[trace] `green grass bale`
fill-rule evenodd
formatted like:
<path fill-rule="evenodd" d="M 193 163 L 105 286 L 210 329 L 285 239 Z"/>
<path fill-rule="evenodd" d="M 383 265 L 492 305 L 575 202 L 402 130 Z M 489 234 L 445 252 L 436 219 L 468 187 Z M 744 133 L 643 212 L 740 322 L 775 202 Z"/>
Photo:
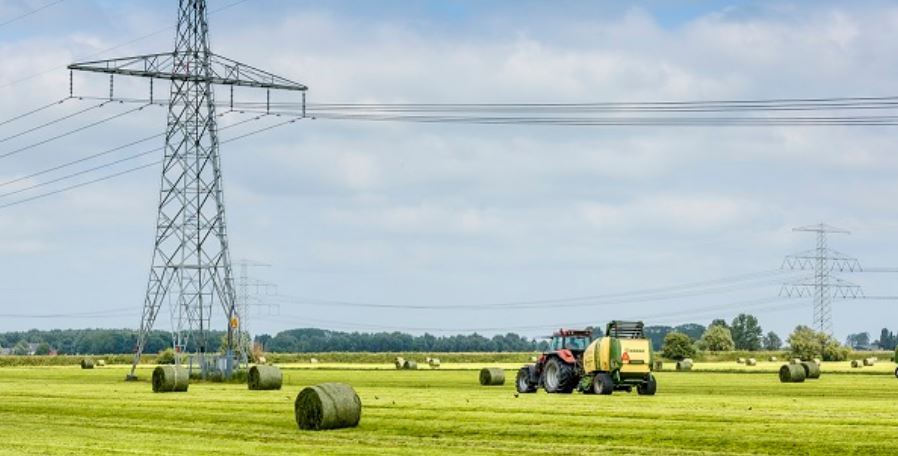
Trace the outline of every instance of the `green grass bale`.
<path fill-rule="evenodd" d="M 249 390 L 280 390 L 282 386 L 283 378 L 282 372 L 278 367 L 263 365 L 256 365 L 250 368 L 247 379 L 247 382 Z"/>
<path fill-rule="evenodd" d="M 820 367 L 816 362 L 812 361 L 801 362 L 801 365 L 805 372 L 805 377 L 808 379 L 819 379 L 821 374 Z"/>
<path fill-rule="evenodd" d="M 188 371 L 185 367 L 177 365 L 162 365 L 156 367 L 153 372 L 152 379 L 152 384 L 153 392 L 157 393 L 172 392 L 187 392 L 189 384 L 189 375 Z"/>
<path fill-rule="evenodd" d="M 500 386 L 504 384 L 505 380 L 505 373 L 503 369 L 499 368 L 482 368 L 479 374 L 480 386 Z"/>
<path fill-rule="evenodd" d="M 691 371 L 693 366 L 693 362 L 691 358 L 686 358 L 682 360 L 677 362 L 676 366 L 676 370 L 679 371 Z"/>
<path fill-rule="evenodd" d="M 783 364 L 779 370 L 779 378 L 782 383 L 795 383 L 804 382 L 805 378 L 806 378 L 805 369 L 801 364 Z"/>
<path fill-rule="evenodd" d="M 418 366 L 417 367 L 417 362 L 413 360 L 405 360 L 403 363 L 402 369 L 407 370 L 417 370 Z"/>
<path fill-rule="evenodd" d="M 349 385 L 341 383 L 324 383 L 304 388 L 298 395 L 295 401 L 295 417 L 298 427 L 303 430 L 320 430 L 344 428 L 357 426 L 360 420 L 362 407 L 361 400 L 353 388 Z"/>
<path fill-rule="evenodd" d="M 81 370 L 82 369 L 94 369 L 95 364 L 93 360 L 91 359 L 82 359 L 80 363 Z"/>

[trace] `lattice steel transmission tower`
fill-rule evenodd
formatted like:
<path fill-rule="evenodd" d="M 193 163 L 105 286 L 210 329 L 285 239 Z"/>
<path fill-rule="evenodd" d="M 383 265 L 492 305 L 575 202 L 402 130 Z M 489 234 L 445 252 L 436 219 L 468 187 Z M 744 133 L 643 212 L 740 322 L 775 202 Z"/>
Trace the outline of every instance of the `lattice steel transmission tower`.
<path fill-rule="evenodd" d="M 804 277 L 794 282 L 782 285 L 780 296 L 801 298 L 806 297 L 813 297 L 814 302 L 813 317 L 813 328 L 832 335 L 832 302 L 833 298 L 854 299 L 863 298 L 863 292 L 860 286 L 835 276 L 832 272 L 859 272 L 863 270 L 857 259 L 829 248 L 827 234 L 851 234 L 847 231 L 821 223 L 819 224 L 793 228 L 797 232 L 816 232 L 816 249 L 788 256 L 784 260 L 782 269 L 801 271 L 813 271 L 813 275 Z"/>
<path fill-rule="evenodd" d="M 152 100 L 152 81 L 156 79 L 170 81 L 170 95 L 154 251 L 135 354 L 129 379 L 135 379 L 135 369 L 162 305 L 167 302 L 171 309 L 173 341 L 178 363 L 192 337 L 203 376 L 208 368 L 207 351 L 216 351 L 219 344 L 208 337 L 213 312 L 219 307 L 227 320 L 227 346 L 225 374 L 230 375 L 235 348 L 239 348 L 240 321 L 229 250 L 222 185 L 214 85 L 230 86 L 232 99 L 234 86 L 259 88 L 267 91 L 280 90 L 301 92 L 304 107 L 306 86 L 213 53 L 210 46 L 206 0 L 179 0 L 174 52 L 71 64 L 68 69 L 110 74 L 110 98 L 114 74 L 149 78 Z"/>
<path fill-rule="evenodd" d="M 259 296 L 272 296 L 276 291 L 277 286 L 272 283 L 251 278 L 249 274 L 249 268 L 271 267 L 271 265 L 246 259 L 239 259 L 238 264 L 239 273 L 237 283 L 237 307 L 241 320 L 240 345 L 252 348 L 253 344 L 251 318 L 254 308 L 258 312 L 263 308 L 267 308 L 267 314 L 272 315 L 272 309 L 279 306 L 268 302 Z"/>

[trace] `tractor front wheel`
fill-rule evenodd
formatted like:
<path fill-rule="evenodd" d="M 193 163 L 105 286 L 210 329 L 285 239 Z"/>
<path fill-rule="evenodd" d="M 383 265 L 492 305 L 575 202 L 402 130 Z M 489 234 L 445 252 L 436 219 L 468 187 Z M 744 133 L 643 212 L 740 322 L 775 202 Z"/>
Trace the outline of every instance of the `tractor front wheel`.
<path fill-rule="evenodd" d="M 576 380 L 574 374 L 574 369 L 572 365 L 565 363 L 558 358 L 553 357 L 546 362 L 543 372 L 543 385 L 548 393 L 571 393 L 576 384 Z"/>
<path fill-rule="evenodd" d="M 639 395 L 655 395 L 657 387 L 656 381 L 653 375 L 649 374 L 646 382 L 637 386 L 637 391 Z"/>
<path fill-rule="evenodd" d="M 527 366 L 520 368 L 517 374 L 516 381 L 516 389 L 518 393 L 532 393 L 536 391 L 537 385 L 531 382 L 530 374 L 530 370 Z"/>
<path fill-rule="evenodd" d="M 600 373 L 595 374 L 593 381 L 593 392 L 596 394 L 608 395 L 612 394 L 614 387 L 614 383 L 612 377 L 607 373 Z"/>

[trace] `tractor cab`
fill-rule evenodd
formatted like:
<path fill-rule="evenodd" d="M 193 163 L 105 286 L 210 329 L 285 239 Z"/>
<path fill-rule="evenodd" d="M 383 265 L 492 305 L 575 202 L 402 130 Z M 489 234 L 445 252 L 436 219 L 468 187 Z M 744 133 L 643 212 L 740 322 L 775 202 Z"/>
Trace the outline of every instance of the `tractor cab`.
<path fill-rule="evenodd" d="M 588 330 L 569 330 L 561 329 L 553 334 L 550 340 L 550 351 L 555 352 L 563 350 L 569 350 L 572 352 L 584 352 L 592 340 L 592 331 Z"/>

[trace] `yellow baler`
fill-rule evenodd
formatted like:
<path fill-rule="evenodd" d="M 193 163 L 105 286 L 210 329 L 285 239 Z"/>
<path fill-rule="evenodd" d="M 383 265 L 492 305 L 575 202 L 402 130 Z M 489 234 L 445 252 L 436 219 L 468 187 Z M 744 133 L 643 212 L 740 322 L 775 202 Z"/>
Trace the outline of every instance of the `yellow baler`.
<path fill-rule="evenodd" d="M 599 394 L 610 394 L 614 390 L 629 390 L 635 386 L 640 394 L 653 395 L 656 390 L 656 382 L 652 374 L 653 356 L 651 341 L 644 337 L 642 322 L 625 322 L 615 321 L 609 323 L 604 337 L 594 340 L 584 352 L 582 360 L 583 372 L 578 387 L 583 392 Z"/>

